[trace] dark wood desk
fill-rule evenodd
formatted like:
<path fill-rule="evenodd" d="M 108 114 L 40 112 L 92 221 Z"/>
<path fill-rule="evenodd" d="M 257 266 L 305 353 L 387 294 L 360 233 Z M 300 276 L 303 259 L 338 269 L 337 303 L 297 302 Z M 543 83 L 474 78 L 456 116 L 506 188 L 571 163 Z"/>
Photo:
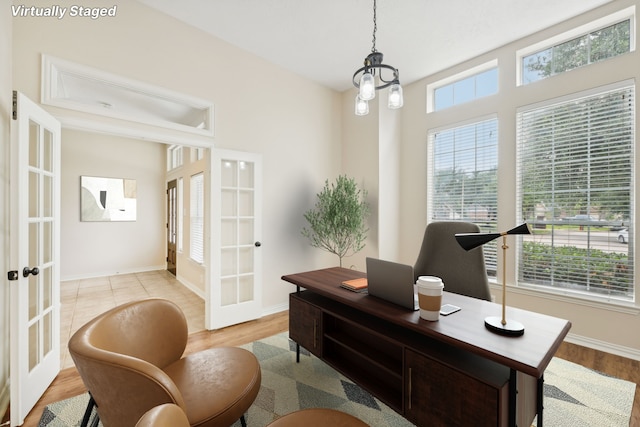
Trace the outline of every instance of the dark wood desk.
<path fill-rule="evenodd" d="M 341 281 L 367 276 L 362 272 L 341 268 L 330 268 L 283 276 L 282 279 L 299 287 L 290 297 L 290 335 L 292 339 L 362 386 L 411 421 L 419 425 L 437 425 L 436 418 L 450 425 L 516 425 L 516 420 L 526 420 L 538 413 L 538 425 L 542 426 L 542 385 L 544 371 L 572 325 L 568 321 L 524 310 L 507 307 L 507 317 L 525 324 L 525 334 L 519 337 L 505 337 L 488 331 L 484 325 L 484 317 L 500 315 L 501 305 L 446 292 L 442 302 L 459 306 L 462 310 L 435 322 L 425 321 L 415 312 L 366 294 L 356 293 L 340 288 Z M 533 392 L 525 392 L 527 378 L 533 379 Z M 438 398 L 447 408 L 433 407 Z M 458 390 L 459 395 L 448 393 L 449 389 Z M 480 417 L 486 418 L 486 424 L 478 423 Z"/>

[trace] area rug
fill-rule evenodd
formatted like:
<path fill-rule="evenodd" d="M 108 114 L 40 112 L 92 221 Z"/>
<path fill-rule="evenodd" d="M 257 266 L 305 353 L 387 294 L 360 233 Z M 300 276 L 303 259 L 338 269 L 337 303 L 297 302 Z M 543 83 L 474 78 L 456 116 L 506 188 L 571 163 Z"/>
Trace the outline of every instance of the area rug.
<path fill-rule="evenodd" d="M 581 427 L 585 426 L 604 427 L 614 427 L 621 426 L 628 427 L 635 394 L 636 384 L 628 381 L 618 379 L 559 358 L 553 358 L 545 372 L 543 422 L 545 427 Z"/>
<path fill-rule="evenodd" d="M 381 402 L 302 348 L 300 364 L 295 362 L 295 345 L 288 337 L 288 333 L 283 333 L 242 346 L 254 353 L 259 360 L 262 370 L 262 382 L 259 394 L 246 416 L 248 427 L 264 427 L 279 416 L 304 408 L 317 407 L 333 408 L 352 414 L 373 427 L 400 427 L 413 425 Z M 593 426 L 628 426 L 635 393 L 635 384 L 611 377 L 558 358 L 554 358 L 545 373 L 544 425 L 548 427 Z M 79 427 L 88 398 L 86 394 L 48 405 L 45 409 L 39 422 L 39 427 Z M 239 421 L 232 427 L 241 427 Z"/>

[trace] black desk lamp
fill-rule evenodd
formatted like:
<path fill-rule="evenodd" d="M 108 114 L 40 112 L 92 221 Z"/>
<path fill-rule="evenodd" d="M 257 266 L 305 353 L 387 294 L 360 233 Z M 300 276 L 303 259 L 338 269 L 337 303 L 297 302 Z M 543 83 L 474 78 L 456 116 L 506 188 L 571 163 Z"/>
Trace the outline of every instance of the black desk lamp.
<path fill-rule="evenodd" d="M 486 328 L 493 332 L 504 335 L 513 336 L 519 336 L 524 334 L 524 326 L 519 322 L 511 320 L 507 321 L 506 316 L 506 251 L 508 248 L 506 241 L 507 235 L 517 235 L 532 234 L 528 224 L 524 223 L 506 232 L 496 233 L 459 233 L 454 236 L 462 248 L 468 251 L 472 249 L 485 244 L 501 236 L 503 237 L 503 242 L 502 246 L 503 252 L 502 297 L 502 317 L 486 317 L 485 322 Z"/>

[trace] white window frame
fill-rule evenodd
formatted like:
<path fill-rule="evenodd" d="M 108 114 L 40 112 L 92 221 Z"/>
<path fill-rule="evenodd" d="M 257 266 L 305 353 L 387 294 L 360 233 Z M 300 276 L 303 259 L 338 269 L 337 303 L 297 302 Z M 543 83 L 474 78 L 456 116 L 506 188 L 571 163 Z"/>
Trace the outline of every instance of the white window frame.
<path fill-rule="evenodd" d="M 636 21 L 635 17 L 636 11 L 636 6 L 632 6 L 600 18 L 557 35 L 526 47 L 516 51 L 516 86 L 523 86 L 528 85 L 523 80 L 524 74 L 523 63 L 523 59 L 532 54 L 583 36 L 593 32 L 610 26 L 630 18 L 630 53 L 636 50 Z"/>
<path fill-rule="evenodd" d="M 532 289 L 539 292 L 542 291 L 572 297 L 578 296 L 587 300 L 619 304 L 633 304 L 636 300 L 635 296 L 639 290 L 636 289 L 634 277 L 636 276 L 637 264 L 633 255 L 634 251 L 635 252 L 630 242 L 628 251 L 629 257 L 633 259 L 633 273 L 632 282 L 634 286 L 630 299 L 617 296 L 594 292 L 575 290 L 565 287 L 552 287 L 540 284 L 533 284 L 521 281 L 520 278 L 517 279 L 518 287 Z M 517 113 L 517 117 L 521 113 L 586 98 L 603 93 L 631 86 L 638 87 L 633 80 L 627 80 L 600 87 L 589 89 L 576 94 L 573 94 L 554 99 L 550 99 L 531 105 L 518 108 Z M 634 178 L 635 174 L 635 162 L 632 162 L 632 170 L 630 171 L 632 183 L 630 199 L 631 211 L 631 223 L 627 225 L 631 231 L 635 229 L 637 220 L 633 215 L 634 199 L 634 195 L 636 191 Z M 519 169 L 516 174 L 518 183 L 516 191 L 517 195 L 516 206 L 518 219 L 523 217 L 521 210 L 523 196 L 520 185 L 521 176 Z M 518 241 L 517 251 L 520 257 L 522 254 L 522 241 Z M 516 163 L 519 164 L 520 160 L 520 153 L 516 154 Z M 637 115 L 634 115 L 634 125 L 636 130 L 639 122 L 635 121 Z M 520 143 L 518 140 L 517 145 L 519 151 Z M 634 152 L 636 147 L 631 147 Z M 637 135 L 634 142 L 637 143 Z"/>
<path fill-rule="evenodd" d="M 204 157 L 204 148 L 200 147 L 191 147 L 190 151 L 191 153 L 191 163 L 196 162 L 203 159 Z"/>
<path fill-rule="evenodd" d="M 183 165 L 184 159 L 184 151 L 183 146 L 179 145 L 172 145 L 167 148 L 167 171 L 171 171 L 177 169 Z"/>
<path fill-rule="evenodd" d="M 427 113 L 435 112 L 435 91 L 441 88 L 465 79 L 490 70 L 497 67 L 499 73 L 498 59 L 492 60 L 445 78 L 433 83 L 428 84 L 426 89 L 427 101 Z M 500 88 L 498 87 L 498 93 L 500 92 Z M 457 104 L 451 107 L 459 105 Z"/>

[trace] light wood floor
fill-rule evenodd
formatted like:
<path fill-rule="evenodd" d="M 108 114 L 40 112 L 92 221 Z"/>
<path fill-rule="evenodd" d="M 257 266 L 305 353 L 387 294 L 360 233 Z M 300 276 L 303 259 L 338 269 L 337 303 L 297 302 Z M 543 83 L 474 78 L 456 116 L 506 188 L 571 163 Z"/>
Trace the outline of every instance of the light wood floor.
<path fill-rule="evenodd" d="M 214 346 L 235 346 L 244 344 L 288 330 L 288 312 L 283 312 L 249 322 L 214 331 L 199 330 L 190 334 L 186 352 L 189 353 Z M 640 385 L 640 362 L 567 343 L 563 343 L 556 356 Z M 73 366 L 63 369 L 26 419 L 24 427 L 36 427 L 43 410 L 47 404 L 84 393 L 86 389 Z M 153 296 L 161 296 L 166 290 L 175 296 L 174 292 L 185 290 L 179 288 L 168 273 L 159 271 L 156 277 L 163 286 L 155 286 L 147 278 L 137 277 L 143 286 L 149 288 L 148 295 L 138 294 L 129 297 L 134 298 Z M 640 394 L 636 385 L 636 392 L 630 424 L 631 427 L 640 427 Z M 84 306 L 97 301 L 92 298 L 78 305 L 69 300 L 63 306 L 63 310 L 77 307 L 79 317 L 81 312 L 92 311 Z M 196 322 L 204 317 L 195 310 L 186 311 L 190 329 L 202 329 Z M 89 291 L 79 291 L 83 288 L 90 287 L 86 284 L 78 283 L 78 299 Z M 114 302 L 117 294 L 121 294 L 119 286 L 113 287 L 111 278 L 110 281 Z M 127 296 L 119 295 L 121 302 L 128 301 Z M 183 304 L 188 304 L 189 298 L 181 299 Z M 75 327 L 71 319 L 70 331 Z M 97 281 L 90 281 L 97 288 Z M 71 313 L 72 319 L 77 315 Z M 93 311 L 93 317 L 97 312 Z M 63 347 L 66 348 L 66 340 Z"/>

